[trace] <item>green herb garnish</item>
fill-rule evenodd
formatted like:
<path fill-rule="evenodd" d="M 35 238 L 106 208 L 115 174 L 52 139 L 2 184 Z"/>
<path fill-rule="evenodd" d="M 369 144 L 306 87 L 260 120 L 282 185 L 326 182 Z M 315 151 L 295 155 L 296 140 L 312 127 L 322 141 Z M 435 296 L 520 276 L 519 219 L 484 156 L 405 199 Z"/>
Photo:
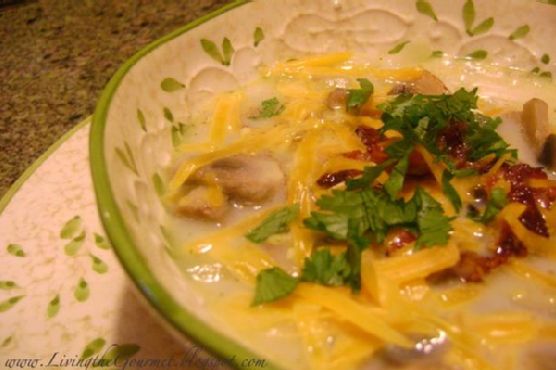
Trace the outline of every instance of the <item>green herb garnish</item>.
<path fill-rule="evenodd" d="M 349 89 L 348 92 L 346 102 L 346 110 L 349 112 L 356 112 L 360 109 L 362 105 L 366 103 L 373 93 L 374 91 L 374 85 L 368 79 L 364 78 L 358 78 L 357 80 L 360 85 L 360 89 Z"/>
<path fill-rule="evenodd" d="M 493 220 L 496 216 L 501 210 L 508 202 L 506 192 L 501 188 L 494 188 L 491 192 L 487 203 L 485 211 L 483 215 L 480 219 L 481 222 L 486 224 Z"/>
<path fill-rule="evenodd" d="M 310 258 L 305 258 L 304 266 L 300 278 L 301 281 L 314 282 L 324 285 L 333 286 L 343 285 L 348 281 L 351 274 L 351 269 L 347 260 L 347 256 L 345 252 L 338 255 L 332 255 L 329 249 L 325 248 L 320 248 L 314 252 Z"/>
<path fill-rule="evenodd" d="M 259 114 L 256 116 L 249 117 L 253 119 L 264 118 L 269 118 L 280 114 L 285 110 L 285 105 L 280 102 L 276 97 L 271 98 L 261 102 L 261 106 L 259 110 Z"/>
<path fill-rule="evenodd" d="M 291 276 L 286 272 L 279 268 L 275 267 L 269 269 L 261 270 L 256 277 L 256 281 L 255 296 L 252 303 L 252 307 L 263 303 L 272 302 L 291 294 L 295 289 L 298 283 L 296 278 Z"/>
<path fill-rule="evenodd" d="M 442 175 L 442 189 L 444 193 L 454 208 L 455 212 L 459 214 L 460 208 L 461 210 L 462 202 L 460 196 L 450 182 L 450 181 L 454 176 L 447 170 L 445 170 Z"/>
<path fill-rule="evenodd" d="M 382 119 L 384 123 L 383 131 L 392 129 L 400 132 L 403 136 L 405 141 L 414 145 L 421 144 L 432 154 L 444 161 L 448 159 L 438 146 L 437 141 L 439 134 L 453 123 L 457 122 L 466 124 L 464 135 L 464 140 L 468 148 L 469 160 L 477 160 L 489 154 L 494 154 L 498 157 L 511 151 L 508 144 L 497 134 L 496 129 L 501 122 L 500 118 L 493 118 L 476 113 L 478 96 L 476 89 L 469 91 L 461 89 L 452 94 L 447 94 L 430 96 L 426 95 L 412 95 L 402 94 L 391 102 L 383 104 L 379 107 L 383 112 Z"/>
<path fill-rule="evenodd" d="M 288 230 L 288 224 L 298 216 L 299 210 L 298 205 L 291 205 L 293 206 L 288 206 L 276 211 L 271 214 L 258 226 L 245 235 L 246 238 L 252 242 L 258 244 L 263 242 L 268 239 L 272 235 L 284 232 Z"/>

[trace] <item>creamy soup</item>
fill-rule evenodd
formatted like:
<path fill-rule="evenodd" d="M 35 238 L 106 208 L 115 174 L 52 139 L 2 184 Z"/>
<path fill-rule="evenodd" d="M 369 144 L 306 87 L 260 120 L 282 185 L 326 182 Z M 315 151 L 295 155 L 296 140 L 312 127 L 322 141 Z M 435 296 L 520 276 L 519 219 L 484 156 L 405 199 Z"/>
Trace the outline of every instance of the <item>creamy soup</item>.
<path fill-rule="evenodd" d="M 548 122 L 555 122 L 556 90 L 552 81 L 521 71 L 457 59 L 414 55 L 407 60 L 386 59 L 371 63 L 364 56 L 338 53 L 289 60 L 261 68 L 259 76 L 238 90 L 222 93 L 198 106 L 184 141 L 177 147 L 175 166 L 163 200 L 169 211 L 168 226 L 175 238 L 173 249 L 185 278 L 192 281 L 207 310 L 217 317 L 226 317 L 227 328 L 245 345 L 287 369 L 555 369 L 556 334 L 556 182 L 552 180 L 556 143 Z"/>

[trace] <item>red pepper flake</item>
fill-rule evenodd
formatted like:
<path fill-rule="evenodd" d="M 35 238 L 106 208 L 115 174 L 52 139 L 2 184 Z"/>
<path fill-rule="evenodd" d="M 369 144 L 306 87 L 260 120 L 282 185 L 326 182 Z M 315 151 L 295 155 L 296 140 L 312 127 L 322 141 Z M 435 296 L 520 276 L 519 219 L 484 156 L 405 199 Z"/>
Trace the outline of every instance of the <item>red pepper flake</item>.
<path fill-rule="evenodd" d="M 346 169 L 348 170 L 343 170 L 332 173 L 327 173 L 321 176 L 317 181 L 318 185 L 324 188 L 329 188 L 334 186 L 349 179 L 356 177 L 362 174 L 362 171 L 355 169 Z"/>
<path fill-rule="evenodd" d="M 549 234 L 546 222 L 538 208 L 534 205 L 528 205 L 522 214 L 519 218 L 520 222 L 529 230 L 537 234 L 547 238 L 549 237 Z"/>

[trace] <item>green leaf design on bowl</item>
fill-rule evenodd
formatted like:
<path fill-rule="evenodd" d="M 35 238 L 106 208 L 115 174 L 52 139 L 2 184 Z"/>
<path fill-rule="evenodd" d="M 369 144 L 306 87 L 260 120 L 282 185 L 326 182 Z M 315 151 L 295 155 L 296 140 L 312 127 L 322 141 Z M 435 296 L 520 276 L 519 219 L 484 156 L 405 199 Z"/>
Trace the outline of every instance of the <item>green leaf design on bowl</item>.
<path fill-rule="evenodd" d="M 106 273 L 108 271 L 108 267 L 106 263 L 98 257 L 92 254 L 90 254 L 90 256 L 92 260 L 92 269 L 96 272 L 100 274 Z"/>
<path fill-rule="evenodd" d="M 409 42 L 411 41 L 407 40 L 396 45 L 395 47 L 388 51 L 388 54 L 397 54 L 401 52 Z"/>
<path fill-rule="evenodd" d="M 126 204 L 130 210 L 136 221 L 139 221 L 139 212 L 138 208 L 134 203 L 129 200 L 126 200 Z"/>
<path fill-rule="evenodd" d="M 431 53 L 431 57 L 436 58 L 440 58 L 444 56 L 444 52 L 440 50 L 436 50 Z"/>
<path fill-rule="evenodd" d="M 47 316 L 49 319 L 52 318 L 57 315 L 60 309 L 60 297 L 58 293 L 49 303 L 47 309 Z"/>
<path fill-rule="evenodd" d="M 438 21 L 437 15 L 436 14 L 431 4 L 426 0 L 417 0 L 416 3 L 416 7 L 418 12 L 422 14 L 430 17 L 436 21 Z"/>
<path fill-rule="evenodd" d="M 167 107 L 163 107 L 163 115 L 165 119 L 171 122 L 174 122 L 174 116 L 171 110 Z"/>
<path fill-rule="evenodd" d="M 171 77 L 169 77 L 162 80 L 160 86 L 163 91 L 168 92 L 174 92 L 182 89 L 186 87 L 186 85 Z"/>
<path fill-rule="evenodd" d="M 530 32 L 530 26 L 528 25 L 523 25 L 515 29 L 509 37 L 510 40 L 515 40 L 523 38 Z"/>
<path fill-rule="evenodd" d="M 74 238 L 71 242 L 67 243 L 64 247 L 64 251 L 66 255 L 71 256 L 75 256 L 75 255 L 79 250 L 83 244 L 86 236 L 86 232 L 82 231 L 78 236 Z"/>
<path fill-rule="evenodd" d="M 223 55 L 223 64 L 226 65 L 230 65 L 232 56 L 235 50 L 234 49 L 231 42 L 228 38 L 224 38 L 223 41 L 222 45 Z"/>
<path fill-rule="evenodd" d="M 210 40 L 206 39 L 201 39 L 200 42 L 203 50 L 212 58 L 218 62 L 222 64 L 224 64 L 224 59 L 218 48 L 214 42 Z"/>
<path fill-rule="evenodd" d="M 235 50 L 234 49 L 231 42 L 228 38 L 224 38 L 222 42 L 222 53 L 216 44 L 212 41 L 208 39 L 201 39 L 200 41 L 202 49 L 213 59 L 223 65 L 227 66 L 231 64 L 231 58 Z"/>
<path fill-rule="evenodd" d="M 475 8 L 473 0 L 467 0 L 464 5 L 462 10 L 462 14 L 465 27 L 466 31 L 469 36 L 474 36 L 488 32 L 494 25 L 495 22 L 493 17 L 490 17 L 484 20 L 478 25 L 474 27 L 476 13 L 475 12 Z"/>
<path fill-rule="evenodd" d="M 475 11 L 474 4 L 473 0 L 467 0 L 464 5 L 462 10 L 462 14 L 465 28 L 468 33 L 469 33 L 473 26 L 475 19 Z"/>
<path fill-rule="evenodd" d="M 13 336 L 11 335 L 9 336 L 3 340 L 0 346 L 1 347 L 6 347 L 12 342 Z"/>
<path fill-rule="evenodd" d="M 479 49 L 467 55 L 467 57 L 472 59 L 475 60 L 483 60 L 487 58 L 488 54 L 487 50 Z"/>
<path fill-rule="evenodd" d="M 155 190 L 158 195 L 161 196 L 165 193 L 165 186 L 160 175 L 158 173 L 154 173 L 152 177 L 152 182 Z"/>
<path fill-rule="evenodd" d="M 161 225 L 160 226 L 160 230 L 163 237 L 168 244 L 173 245 L 173 237 L 171 233 L 168 229 Z"/>
<path fill-rule="evenodd" d="M 102 337 L 98 337 L 87 344 L 83 351 L 81 355 L 81 359 L 86 359 L 91 357 L 100 352 L 104 346 L 105 346 L 106 342 Z"/>
<path fill-rule="evenodd" d="M 138 108 L 136 112 L 137 120 L 140 126 L 145 132 L 147 131 L 146 126 L 146 120 L 144 115 L 141 109 Z"/>
<path fill-rule="evenodd" d="M 541 58 L 541 62 L 544 64 L 549 64 L 550 62 L 550 57 L 547 53 L 543 54 Z"/>
<path fill-rule="evenodd" d="M 26 255 L 21 245 L 17 244 L 8 244 L 6 248 L 7 252 L 11 255 L 17 257 L 25 257 Z"/>
<path fill-rule="evenodd" d="M 94 233 L 94 237 L 95 243 L 99 248 L 107 250 L 111 248 L 111 246 L 110 244 L 105 237 L 97 233 Z"/>
<path fill-rule="evenodd" d="M 126 141 L 124 144 L 125 151 L 118 147 L 114 147 L 117 155 L 120 159 L 122 161 L 123 165 L 129 169 L 137 175 L 138 175 L 138 173 L 135 160 L 133 154 L 129 145 Z"/>
<path fill-rule="evenodd" d="M 24 295 L 18 295 L 20 296 L 15 296 L 8 298 L 8 299 L 1 302 L 0 303 L 0 313 L 3 312 L 4 312 L 10 309 L 14 306 L 23 298 L 24 298 Z"/>
<path fill-rule="evenodd" d="M 4 290 L 8 290 L 18 288 L 19 286 L 13 281 L 0 281 L 0 289 Z"/>
<path fill-rule="evenodd" d="M 172 143 L 174 147 L 175 148 L 179 146 L 183 141 L 188 130 L 191 126 L 182 122 L 178 122 L 177 124 L 172 127 L 171 131 L 172 139 Z"/>
<path fill-rule="evenodd" d="M 488 32 L 494 25 L 494 18 L 490 17 L 489 17 L 481 23 L 471 31 L 473 36 L 474 36 Z"/>
<path fill-rule="evenodd" d="M 109 363 L 116 359 L 123 360 L 130 358 L 134 355 L 140 351 L 141 347 L 135 344 L 124 344 L 120 345 L 116 345 L 112 346 L 108 352 L 101 358 Z"/>
<path fill-rule="evenodd" d="M 88 283 L 82 278 L 81 278 L 78 283 L 74 290 L 74 296 L 76 300 L 80 302 L 84 302 L 89 296 L 90 291 L 89 288 Z"/>
<path fill-rule="evenodd" d="M 63 239 L 72 239 L 79 230 L 81 229 L 82 225 L 82 220 L 80 216 L 76 215 L 65 223 L 62 228 L 60 232 L 60 237 Z"/>
<path fill-rule="evenodd" d="M 254 47 L 257 47 L 264 39 L 265 38 L 264 33 L 261 27 L 256 27 L 253 34 L 254 44 L 253 42 Z"/>

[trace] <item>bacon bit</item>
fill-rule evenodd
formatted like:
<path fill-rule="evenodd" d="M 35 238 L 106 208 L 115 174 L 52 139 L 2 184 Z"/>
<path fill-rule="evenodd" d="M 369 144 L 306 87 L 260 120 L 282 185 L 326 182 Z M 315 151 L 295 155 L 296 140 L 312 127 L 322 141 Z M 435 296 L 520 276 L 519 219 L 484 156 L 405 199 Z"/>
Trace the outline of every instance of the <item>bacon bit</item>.
<path fill-rule="evenodd" d="M 499 256 L 508 258 L 512 256 L 522 257 L 526 257 L 528 252 L 527 249 L 514 233 L 508 223 L 502 222 L 500 226 L 500 234 L 497 245 L 496 254 Z"/>
<path fill-rule="evenodd" d="M 467 130 L 467 125 L 463 122 L 454 122 L 440 131 L 437 137 L 437 144 L 440 150 L 447 152 L 453 157 L 463 162 L 467 156 L 469 149 L 465 141 L 465 134 Z"/>
<path fill-rule="evenodd" d="M 460 260 L 457 265 L 449 271 L 466 282 L 479 282 L 483 281 L 484 277 L 493 270 L 508 262 L 511 257 L 527 257 L 528 251 L 521 241 L 515 235 L 508 224 L 504 222 L 501 225 L 501 230 L 496 249 L 495 254 L 491 256 L 481 256 L 474 252 L 466 251 L 461 254 Z"/>
<path fill-rule="evenodd" d="M 425 176 L 431 174 L 431 171 L 422 155 L 419 151 L 414 149 L 410 154 L 409 159 L 409 164 L 407 173 L 412 176 L 419 177 Z"/>
<path fill-rule="evenodd" d="M 472 195 L 474 200 L 478 203 L 483 203 L 487 201 L 488 195 L 483 185 L 477 184 L 479 185 L 474 186 L 472 190 Z"/>
<path fill-rule="evenodd" d="M 532 179 L 548 180 L 548 177 L 541 167 L 532 167 L 526 164 L 521 163 L 514 165 L 504 164 L 501 169 L 503 172 L 504 179 L 510 182 L 511 186 L 509 197 L 511 201 L 520 203 L 528 206 L 519 218 L 520 222 L 529 230 L 538 234 L 544 237 L 549 237 L 548 227 L 545 220 L 537 207 L 537 203 L 546 204 L 545 200 L 550 198 L 552 191 L 547 188 L 544 189 L 545 195 L 540 188 L 535 190 L 526 183 Z"/>
<path fill-rule="evenodd" d="M 347 180 L 358 176 L 362 174 L 362 170 L 352 169 L 346 169 L 348 170 L 343 170 L 332 173 L 327 173 L 323 175 L 317 180 L 317 184 L 322 187 L 327 189 Z"/>
<path fill-rule="evenodd" d="M 385 136 L 381 134 L 379 130 L 368 127 L 363 126 L 359 126 L 354 132 L 360 137 L 362 143 L 367 147 L 369 147 L 380 142 L 385 140 Z"/>
<path fill-rule="evenodd" d="M 533 195 L 537 203 L 537 205 L 545 209 L 549 209 L 556 200 L 556 187 L 546 187 L 544 188 L 533 188 Z"/>
<path fill-rule="evenodd" d="M 510 165 L 506 163 L 501 167 L 504 172 L 504 178 L 512 184 L 525 184 L 526 181 L 532 179 L 540 179 L 544 180 L 549 179 L 547 175 L 544 171 L 542 167 L 532 167 L 526 164 L 521 163 L 514 165 Z"/>
<path fill-rule="evenodd" d="M 484 257 L 480 256 L 474 252 L 464 251 L 466 252 L 461 253 L 460 260 L 457 265 L 451 268 L 450 272 L 458 277 L 465 282 L 482 282 L 485 275 L 487 275 L 490 270 L 485 269 L 485 262 L 488 257 Z"/>
<path fill-rule="evenodd" d="M 414 234 L 408 230 L 404 229 L 397 229 L 389 233 L 386 239 L 385 246 L 386 244 L 386 256 L 389 256 L 397 250 L 400 249 L 406 245 L 410 244 L 416 241 L 417 238 L 415 234 Z"/>
<path fill-rule="evenodd" d="M 509 199 L 514 202 L 520 203 L 529 206 L 535 206 L 535 202 L 534 195 L 532 189 L 528 186 L 520 184 L 516 185 L 512 185 L 511 190 L 509 194 Z"/>
<path fill-rule="evenodd" d="M 372 161 L 379 164 L 387 160 L 389 158 L 385 152 L 385 146 L 388 140 L 378 130 L 371 128 L 363 126 L 359 126 L 354 132 L 360 137 L 362 143 L 367 147 L 367 152 Z"/>
<path fill-rule="evenodd" d="M 361 150 L 354 150 L 354 151 L 343 153 L 343 156 L 347 158 L 362 161 L 372 161 L 372 159 L 369 153 L 360 151 Z"/>
<path fill-rule="evenodd" d="M 529 230 L 535 233 L 544 237 L 548 238 L 549 236 L 548 228 L 546 222 L 538 208 L 534 205 L 528 205 L 522 214 L 519 218 L 520 222 Z"/>

